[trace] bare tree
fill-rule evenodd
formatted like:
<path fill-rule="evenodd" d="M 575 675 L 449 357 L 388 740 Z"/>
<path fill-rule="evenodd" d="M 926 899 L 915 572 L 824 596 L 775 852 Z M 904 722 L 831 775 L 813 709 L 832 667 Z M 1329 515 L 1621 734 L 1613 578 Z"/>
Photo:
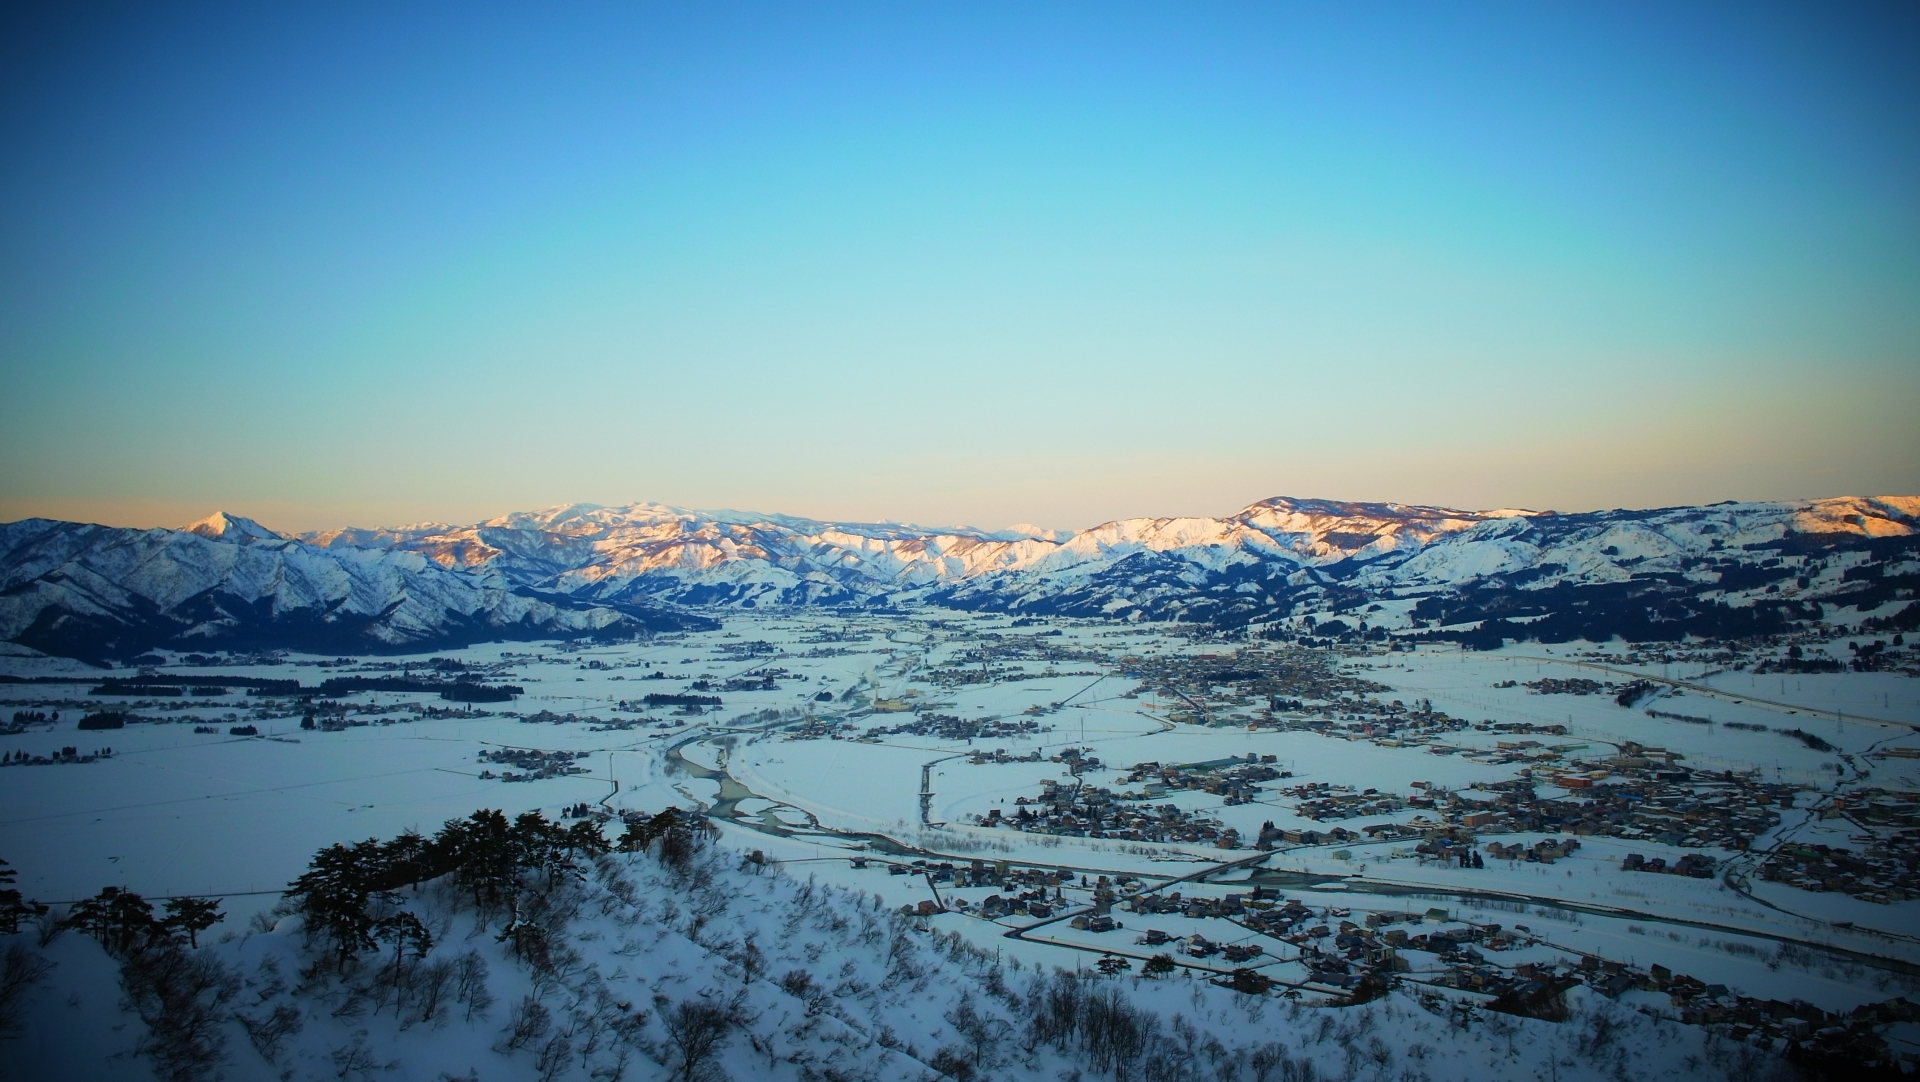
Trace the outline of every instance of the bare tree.
<path fill-rule="evenodd" d="M 10 1037 L 17 1036 L 21 1028 L 21 1018 L 24 1013 L 28 991 L 54 969 L 54 964 L 38 954 L 30 951 L 21 943 L 17 941 L 8 945 L 4 955 L 0 957 L 0 1036 Z"/>
<path fill-rule="evenodd" d="M 168 942 L 156 949 L 138 950 L 122 964 L 121 981 L 130 1002 L 150 1030 L 141 1050 L 154 1060 L 155 1074 L 166 1082 L 195 1082 L 210 1075 L 223 1054 L 226 1040 L 221 1027 L 228 1015 L 227 1004 L 241 992 L 242 980 L 213 957 Z"/>
<path fill-rule="evenodd" d="M 537 1054 L 535 1066 L 539 1074 L 540 1082 L 550 1082 L 568 1067 L 573 1053 L 573 1044 L 564 1034 L 555 1034 L 545 1043 Z"/>
<path fill-rule="evenodd" d="M 513 1008 L 510 1014 L 508 1030 L 502 1041 L 495 1045 L 495 1050 L 501 1052 L 513 1051 L 526 1046 L 538 1038 L 547 1034 L 551 1028 L 551 1012 L 531 996 L 524 996 Z"/>
<path fill-rule="evenodd" d="M 417 1021 L 421 1023 L 433 1022 L 440 1012 L 444 1002 L 455 986 L 456 963 L 445 959 L 437 959 L 417 966 L 413 973 L 412 989 L 414 1004 L 419 1010 Z"/>
<path fill-rule="evenodd" d="M 257 1018 L 238 1011 L 234 1016 L 242 1025 L 256 1049 L 268 1063 L 275 1064 L 287 1038 L 299 1032 L 303 1025 L 300 1011 L 294 1005 L 282 1003 L 267 1014 Z"/>
<path fill-rule="evenodd" d="M 964 1043 L 969 1062 L 976 1071 L 991 1066 L 1001 1041 L 1011 1030 L 1011 1025 L 1003 1019 L 977 1010 L 970 994 L 963 993 L 959 1003 L 944 1016 Z"/>
<path fill-rule="evenodd" d="M 488 967 L 484 959 L 477 951 L 469 950 L 455 961 L 454 984 L 455 1000 L 466 1004 L 465 1020 L 470 1021 L 475 1013 L 483 1014 L 495 1001 L 487 986 Z"/>
<path fill-rule="evenodd" d="M 669 1005 L 662 996 L 656 1003 L 660 1008 L 659 1015 L 678 1057 L 678 1074 L 683 1082 L 693 1082 L 699 1072 L 703 1071 L 724 1044 L 737 1019 L 734 1009 L 730 1006 L 696 999 L 685 1000 Z"/>

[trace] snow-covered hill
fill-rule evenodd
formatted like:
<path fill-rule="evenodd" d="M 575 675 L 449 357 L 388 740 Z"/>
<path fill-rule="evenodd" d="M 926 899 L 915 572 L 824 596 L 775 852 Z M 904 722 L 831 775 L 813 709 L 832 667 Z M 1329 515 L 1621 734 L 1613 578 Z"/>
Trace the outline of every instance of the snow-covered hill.
<path fill-rule="evenodd" d="M 1762 634 L 1817 620 L 1911 629 L 1920 539 L 1920 497 L 1860 497 L 1567 514 L 1277 498 L 1262 501 L 1226 518 L 1122 519 L 1077 532 L 830 522 L 774 514 L 579 504 L 505 516 L 469 526 L 431 524 L 286 536 L 222 513 L 182 530 L 129 530 L 34 519 L 0 526 L 0 638 L 60 654 L 119 657 L 158 645 L 277 645 L 327 650 L 410 649 L 488 638 L 615 634 L 685 625 L 684 608 L 928 604 L 967 610 L 1189 622 L 1319 638 L 1413 632 L 1485 641 L 1524 634 L 1548 639 Z"/>
<path fill-rule="evenodd" d="M 55 654 L 90 658 L 128 656 L 160 645 L 185 649 L 291 647 L 330 652 L 426 649 L 485 639 L 617 635 L 684 624 L 688 618 L 645 607 L 589 605 L 564 597 L 544 598 L 495 571 L 446 568 L 414 552 L 396 548 L 319 547 L 275 533 L 248 519 L 219 514 L 180 530 L 135 530 L 35 519 L 0 525 L 0 638 Z"/>
<path fill-rule="evenodd" d="M 1453 1082 L 1484 1078 L 1699 1080 L 1783 1077 L 1779 1063 L 1757 1048 L 1634 1011 L 1570 980 L 1551 1021 L 1409 986 L 1348 1007 L 1315 1007 L 1350 997 L 1290 998 L 1167 962 L 1168 976 L 1043 968 L 978 944 L 983 921 L 903 915 L 874 895 L 840 889 L 704 844 L 677 859 L 642 851 L 591 855 L 594 823 L 524 856 L 517 845 L 488 879 L 458 870 L 421 882 L 384 869 L 378 840 L 322 850 L 288 906 L 243 929 L 207 928 L 196 947 L 155 923 L 144 898 L 104 895 L 55 915 L 0 941 L 7 993 L 0 1025 L 21 1039 L 0 1062 L 6 1077 L 207 1082 L 223 1078 L 566 1081 L 763 1079 L 776 1082 L 1090 1078 L 1236 1082 L 1360 1078 Z M 470 821 L 524 834 L 540 819 L 479 812 Z M 369 890 L 369 870 L 403 889 Z"/>

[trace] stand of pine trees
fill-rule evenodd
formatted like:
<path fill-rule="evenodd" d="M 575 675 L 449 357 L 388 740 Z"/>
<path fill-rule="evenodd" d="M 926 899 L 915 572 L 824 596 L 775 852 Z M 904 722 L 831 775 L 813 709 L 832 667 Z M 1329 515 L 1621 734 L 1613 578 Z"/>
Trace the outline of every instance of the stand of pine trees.
<path fill-rule="evenodd" d="M 657 845 L 663 862 L 680 867 L 692 858 L 708 828 L 703 819 L 671 808 L 651 817 L 631 819 L 618 843 L 609 843 L 598 822 L 578 819 L 567 826 L 530 811 L 509 821 L 500 810 L 480 810 L 463 819 L 450 820 L 431 839 L 410 831 L 386 842 L 374 839 L 319 850 L 306 872 L 292 883 L 286 897 L 304 918 L 308 935 L 326 941 L 341 967 L 398 935 L 389 924 L 399 919 L 401 892 L 447 876 L 484 922 L 503 916 L 502 940 L 513 942 L 516 952 L 532 962 L 541 949 L 538 905 L 567 880 L 584 877 L 581 862 L 613 850 L 640 851 Z M 432 947 L 423 928 L 411 934 L 421 955 Z"/>

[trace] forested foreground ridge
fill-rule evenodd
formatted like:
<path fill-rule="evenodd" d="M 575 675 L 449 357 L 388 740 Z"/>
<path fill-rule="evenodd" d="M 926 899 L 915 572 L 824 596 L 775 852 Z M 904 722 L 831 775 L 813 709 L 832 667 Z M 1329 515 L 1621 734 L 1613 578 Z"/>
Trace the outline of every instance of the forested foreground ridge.
<path fill-rule="evenodd" d="M 1381 988 L 1367 1001 L 1325 1007 L 1152 966 L 1152 977 L 1108 958 L 1079 970 L 1037 970 L 889 908 L 876 896 L 830 887 L 715 844 L 704 818 L 674 810 L 627 818 L 617 839 L 594 823 L 479 811 L 436 832 L 324 848 L 275 909 L 244 928 L 224 929 L 219 899 L 169 899 L 158 906 L 120 889 L 68 906 L 40 906 L 8 894 L 0 995 L 1 1059 L 9 1078 L 40 1079 L 559 1079 L 1134 1079 L 1169 1082 L 1535 1078 L 1612 1079 L 1790 1078 L 1784 1062 L 1695 1029 L 1647 1017 L 1574 987 L 1548 1020 L 1475 1009 L 1403 988 Z"/>

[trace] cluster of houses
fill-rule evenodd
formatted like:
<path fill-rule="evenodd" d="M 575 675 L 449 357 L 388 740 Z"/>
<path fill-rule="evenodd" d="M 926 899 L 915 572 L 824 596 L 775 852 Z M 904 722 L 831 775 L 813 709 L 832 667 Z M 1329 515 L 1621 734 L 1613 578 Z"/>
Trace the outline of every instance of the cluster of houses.
<path fill-rule="evenodd" d="M 1685 976 L 1667 976 L 1658 965 L 1642 979 L 1647 987 L 1667 991 L 1683 1022 L 1707 1027 L 1732 1039 L 1762 1045 L 1802 1062 L 1831 1061 L 1871 1071 L 1875 1068 L 1888 1072 L 1879 1078 L 1911 1073 L 1920 1067 L 1920 1054 L 1910 1042 L 1896 1052 L 1882 1034 L 1887 1026 L 1904 1022 L 1909 1030 L 1920 1021 L 1920 1006 L 1902 998 L 1861 1005 L 1849 1013 L 1828 1012 L 1806 1001 L 1765 1000 L 1732 994 L 1722 985 L 1709 985 Z"/>
<path fill-rule="evenodd" d="M 1864 850 L 1818 844 L 1793 843 L 1781 846 L 1764 860 L 1759 870 L 1761 878 L 1816 892 L 1834 891 L 1885 905 L 1920 897 L 1920 831 L 1902 831 L 1889 836 L 1874 835 Z"/>
<path fill-rule="evenodd" d="M 1039 868 L 1017 868 L 1004 861 L 990 863 L 976 860 L 964 865 L 941 861 L 916 860 L 909 863 L 891 863 L 886 868 L 892 875 L 920 875 L 937 888 L 942 885 L 958 888 L 992 887 L 996 890 L 977 905 L 958 895 L 951 896 L 947 903 L 953 910 L 995 920 L 1011 916 L 1047 919 L 1058 915 L 1070 904 L 1064 892 L 1068 886 L 1092 891 L 1093 911 L 1075 927 L 1087 927 L 1089 922 L 1100 924 L 1094 931 L 1107 931 L 1117 926 L 1109 915 L 1118 891 L 1138 882 L 1129 876 L 1113 880 L 1104 875 L 1091 884 L 1068 869 L 1055 871 Z M 913 911 L 918 914 L 937 912 L 944 908 L 939 902 L 928 901 Z M 865 866 L 865 858 L 855 858 L 856 866 Z"/>
<path fill-rule="evenodd" d="M 1477 731 L 1507 734 L 1541 735 L 1565 737 L 1569 731 L 1566 725 L 1557 723 L 1541 724 L 1526 722 L 1498 722 L 1490 720 L 1485 720 L 1470 727 Z"/>
<path fill-rule="evenodd" d="M 752 673 L 727 679 L 716 686 L 708 685 L 710 689 L 725 693 L 760 692 L 780 691 L 779 679 L 792 677 L 789 671 L 783 668 L 763 668 Z M 708 690 L 695 684 L 695 690 Z"/>
<path fill-rule="evenodd" d="M 1829 1012 L 1802 1000 L 1765 999 L 1736 994 L 1726 986 L 1675 973 L 1658 963 L 1644 969 L 1588 955 L 1580 958 L 1576 971 L 1580 978 L 1602 994 L 1616 998 L 1631 991 L 1664 993 L 1682 1023 L 1706 1027 L 1730 1039 L 1755 1044 L 1810 1065 L 1824 1059 L 1838 1060 L 1855 1067 L 1909 1073 L 1920 1067 L 1920 1058 L 1910 1046 L 1904 1052 L 1891 1050 L 1881 1031 L 1891 1023 L 1920 1023 L 1920 1006 L 1902 997 L 1861 1005 L 1849 1013 Z"/>
<path fill-rule="evenodd" d="M 1489 843 L 1485 848 L 1487 855 L 1495 859 L 1547 864 L 1552 864 L 1578 850 L 1581 844 L 1574 838 L 1559 839 L 1547 838 L 1528 846 L 1518 843 L 1504 844 L 1497 842 Z"/>
<path fill-rule="evenodd" d="M 969 753 L 968 759 L 969 765 L 1004 764 L 1022 762 L 1041 762 L 1044 758 L 1037 749 L 1018 755 L 1010 754 L 1005 748 L 996 748 L 991 751 L 977 750 Z"/>
<path fill-rule="evenodd" d="M 868 737 L 882 737 L 892 735 L 910 735 L 932 737 L 943 740 L 970 742 L 977 739 L 1008 739 L 1034 735 L 1051 729 L 1029 718 L 982 718 L 964 719 L 954 715 L 938 713 L 916 713 L 912 720 L 898 725 L 872 728 L 867 731 Z"/>
<path fill-rule="evenodd" d="M 1485 858 L 1473 849 L 1473 837 L 1450 830 L 1429 832 L 1426 838 L 1415 847 L 1415 854 L 1423 861 L 1431 859 L 1469 869 L 1485 869 Z M 1488 846 L 1488 853 L 1494 853 L 1497 844 Z"/>
<path fill-rule="evenodd" d="M 1091 883 L 1068 870 L 1052 871 L 1036 868 L 1016 869 L 1001 861 L 991 865 L 978 861 L 965 868 L 947 863 L 917 861 L 909 865 L 892 865 L 888 870 L 894 874 L 923 874 L 935 884 L 948 883 L 957 888 L 992 886 L 997 891 L 984 897 L 977 906 L 957 894 L 949 900 L 953 910 L 995 920 L 1014 916 L 1045 920 L 1059 915 L 1071 904 L 1064 893 L 1067 886 L 1090 891 L 1093 903 L 1091 910 L 1073 916 L 1072 927 L 1099 932 L 1113 931 L 1120 926 L 1110 914 L 1120 890 L 1138 885 L 1132 877 L 1113 879 L 1103 875 Z"/>
<path fill-rule="evenodd" d="M 1141 914 L 1174 914 L 1197 918 L 1237 918 L 1249 912 L 1246 895 L 1235 893 L 1222 897 L 1202 896 L 1183 898 L 1181 892 L 1144 894 L 1130 899 L 1122 905 L 1128 911 Z"/>
<path fill-rule="evenodd" d="M 481 779 L 497 779 L 508 782 L 520 782 L 587 773 L 586 768 L 575 765 L 576 760 L 586 758 L 589 752 L 545 751 L 531 749 L 501 748 L 482 751 L 477 758 L 482 762 L 519 767 L 519 772 L 509 770 L 496 775 L 492 770 L 482 770 Z"/>
<path fill-rule="evenodd" d="M 857 725 L 834 717 L 808 715 L 783 729 L 786 740 L 800 741 L 826 739 L 831 740 L 852 739 L 878 741 L 879 737 L 863 734 L 856 737 L 847 735 L 857 731 Z"/>
<path fill-rule="evenodd" d="M 1064 671 L 1057 667 L 1060 662 L 1107 664 L 1111 659 L 1105 654 L 1052 641 L 1062 637 L 1058 631 L 1029 634 L 997 632 L 967 628 L 964 633 L 971 648 L 957 653 L 948 663 L 922 672 L 921 677 L 939 687 L 950 688 L 976 684 L 1009 682 L 1063 676 L 1100 676 L 1103 671 L 1083 670 Z M 1044 662 L 1047 668 L 1036 673 L 1020 663 L 1032 661 Z"/>
<path fill-rule="evenodd" d="M 1256 799 L 1262 782 L 1292 777 L 1292 772 L 1278 770 L 1274 765 L 1276 756 L 1250 753 L 1243 757 L 1236 756 L 1200 763 L 1164 766 L 1157 761 L 1136 763 L 1120 782 L 1131 785 L 1145 783 L 1142 791 L 1122 793 L 1121 800 L 1154 800 L 1170 791 L 1191 790 L 1222 796 L 1227 805 L 1249 803 Z"/>
<path fill-rule="evenodd" d="M 1154 806 L 1123 799 L 1107 788 L 1083 784 L 1062 784 L 1053 779 L 1042 779 L 1038 798 L 1016 797 L 1014 814 L 1007 816 L 997 806 L 976 821 L 986 826 L 1012 828 L 1023 832 L 1119 840 L 1200 844 L 1224 848 L 1238 848 L 1242 842 L 1238 833 L 1217 820 L 1198 816 L 1170 804 Z"/>
<path fill-rule="evenodd" d="M 1713 858 L 1697 853 L 1685 854 L 1670 864 L 1662 857 L 1646 858 L 1643 854 L 1631 853 L 1622 861 L 1622 870 L 1682 875 L 1694 878 L 1712 878 L 1717 863 Z"/>
<path fill-rule="evenodd" d="M 1135 941 L 1136 945 L 1155 946 L 1168 946 L 1187 956 L 1201 959 L 1219 956 L 1229 963 L 1242 964 L 1256 961 L 1264 956 L 1266 950 L 1258 944 L 1250 943 L 1227 944 L 1217 943 L 1196 932 L 1184 937 L 1174 937 L 1161 930 L 1151 929 Z"/>
<path fill-rule="evenodd" d="M 1521 685 L 1527 688 L 1534 694 L 1567 694 L 1581 696 L 1606 693 L 1611 690 L 1612 685 L 1585 678 L 1544 678 L 1539 680 L 1529 681 Z M 1510 680 L 1498 686 L 1509 687 L 1515 686 L 1514 682 Z"/>
<path fill-rule="evenodd" d="M 1434 985 L 1457 988 L 1490 997 L 1490 1009 L 1550 1018 L 1563 1009 L 1562 992 L 1582 982 L 1615 999 L 1630 991 L 1665 993 L 1683 1021 L 1792 1055 L 1845 1057 L 1853 1063 L 1894 1066 L 1903 1062 L 1876 1030 L 1891 1022 L 1920 1022 L 1920 1009 L 1902 999 L 1864 1006 L 1847 1015 L 1828 1013 L 1805 1003 L 1755 999 L 1654 964 L 1645 969 L 1588 955 L 1557 964 L 1535 961 L 1505 967 L 1487 957 L 1538 943 L 1528 928 L 1453 921 L 1445 910 L 1370 913 L 1356 921 L 1350 909 L 1314 909 L 1258 884 L 1250 892 L 1187 897 L 1176 891 L 1139 893 L 1140 882 L 1130 877 L 1088 879 L 1065 869 L 1011 868 L 1004 862 L 966 864 L 917 861 L 888 868 L 895 874 L 918 874 L 953 887 L 996 887 L 977 907 L 955 896 L 948 901 L 953 909 L 990 919 L 1018 916 L 1045 921 L 1082 904 L 1065 896 L 1066 887 L 1091 894 L 1093 904 L 1073 913 L 1071 927 L 1100 935 L 1125 929 L 1115 912 L 1223 919 L 1295 947 L 1309 986 L 1354 992 L 1365 982 L 1406 974 Z M 1149 927 L 1134 942 L 1199 959 L 1217 958 L 1236 966 L 1256 965 L 1270 955 L 1259 942 L 1226 943 L 1198 932 L 1180 936 Z M 1547 840 L 1528 847 L 1491 844 L 1485 851 L 1499 858 L 1551 861 L 1579 849 L 1577 840 Z M 1456 833 L 1431 837 L 1435 855 L 1472 852 L 1472 839 Z M 946 907 L 930 899 L 904 909 L 910 914 L 931 915 Z"/>
<path fill-rule="evenodd" d="M 1568 791 L 1566 798 L 1542 797 L 1535 786 L 1550 783 L 1565 790 L 1565 777 L 1524 771 L 1518 779 L 1482 785 L 1475 790 L 1441 794 L 1435 792 L 1436 807 L 1447 820 L 1472 829 L 1512 832 L 1562 832 L 1577 835 L 1641 839 L 1690 848 L 1746 849 L 1755 838 L 1780 823 L 1779 808 L 1792 806 L 1798 787 L 1762 781 L 1757 773 L 1698 773 L 1665 769 L 1637 756 L 1619 756 L 1604 778 Z"/>
<path fill-rule="evenodd" d="M 1276 828 L 1271 821 L 1266 821 L 1256 841 L 1256 848 L 1271 849 L 1280 844 L 1308 846 L 1359 840 L 1363 835 L 1338 826 L 1324 832 L 1308 828 Z M 1388 824 L 1383 827 L 1367 827 L 1366 831 L 1387 830 L 1397 831 L 1403 828 L 1396 824 Z"/>
<path fill-rule="evenodd" d="M 1446 922 L 1449 915 L 1442 909 L 1403 913 L 1381 912 L 1369 914 L 1358 924 L 1347 910 L 1333 909 L 1319 917 L 1294 900 L 1242 920 L 1248 927 L 1282 939 L 1299 947 L 1301 963 L 1309 969 L 1311 983 L 1351 990 L 1372 974 L 1386 975 L 1408 973 L 1414 968 L 1408 952 L 1428 953 L 1452 968 L 1442 971 L 1434 983 L 1473 989 L 1497 995 L 1513 990 L 1525 982 L 1486 961 L 1480 950 L 1504 951 L 1520 944 L 1520 938 L 1494 924 L 1480 925 L 1464 924 L 1423 933 L 1394 925 Z"/>
<path fill-rule="evenodd" d="M 1162 655 L 1119 659 L 1126 676 L 1141 681 L 1132 694 L 1156 694 L 1169 706 L 1169 720 L 1211 726 L 1306 727 L 1306 721 L 1290 722 L 1280 712 L 1318 710 L 1323 728 L 1338 718 L 1378 717 L 1383 727 L 1415 725 L 1419 712 L 1402 706 L 1393 712 L 1365 696 L 1391 689 L 1337 669 L 1335 657 L 1325 651 L 1288 646 L 1267 649 L 1248 648 L 1229 654 Z M 1303 704 L 1312 700 L 1326 705 L 1314 709 Z"/>
<path fill-rule="evenodd" d="M 1250 728 L 1267 727 L 1310 732 L 1336 739 L 1365 740 L 1388 747 L 1430 744 L 1437 738 L 1470 728 L 1468 722 L 1433 709 L 1430 703 L 1422 702 L 1410 708 L 1397 699 L 1385 704 L 1365 699 L 1344 699 L 1317 708 L 1318 716 L 1288 717 L 1273 715 L 1251 722 Z M 1435 748 L 1450 753 L 1459 749 L 1436 743 Z"/>
<path fill-rule="evenodd" d="M 1398 812 L 1407 806 L 1396 794 L 1381 792 L 1374 788 L 1358 790 L 1351 786 L 1322 783 L 1309 783 L 1282 789 L 1280 793 L 1297 801 L 1294 810 L 1300 816 L 1322 822 Z"/>

